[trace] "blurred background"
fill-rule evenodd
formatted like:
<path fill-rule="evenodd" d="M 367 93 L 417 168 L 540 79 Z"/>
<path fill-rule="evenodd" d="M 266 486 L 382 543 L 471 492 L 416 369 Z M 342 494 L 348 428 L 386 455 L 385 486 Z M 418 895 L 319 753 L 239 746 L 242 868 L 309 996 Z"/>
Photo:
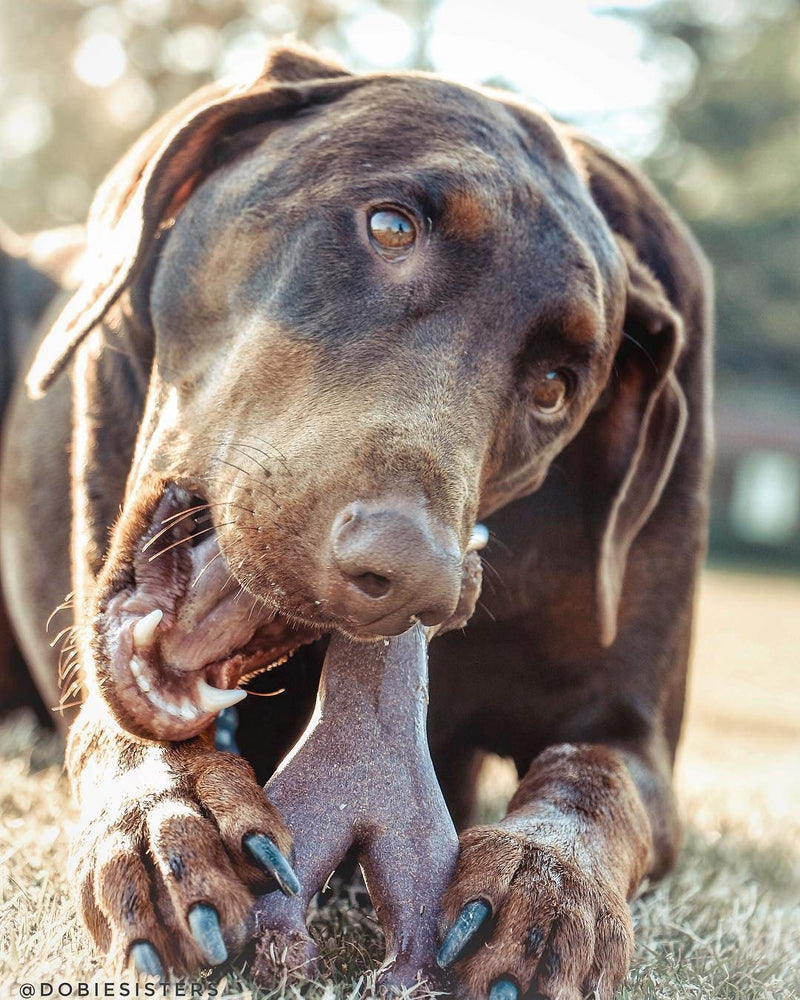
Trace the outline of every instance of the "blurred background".
<path fill-rule="evenodd" d="M 702 585 L 689 720 L 682 758 L 682 784 L 709 802 L 722 787 L 729 801 L 710 815 L 742 814 L 751 824 L 755 815 L 744 786 L 764 803 L 763 815 L 800 814 L 800 424 L 800 0 L 463 0 L 0 0 L 0 220 L 22 232 L 82 221 L 101 177 L 152 120 L 208 79 L 247 78 L 259 72 L 267 43 L 288 36 L 303 39 L 358 70 L 416 67 L 440 72 L 463 82 L 501 85 L 530 97 L 638 162 L 692 227 L 715 267 L 717 294 L 716 453 L 709 563 Z"/>
<path fill-rule="evenodd" d="M 94 188 L 114 161 L 150 121 L 206 80 L 257 73 L 267 42 L 291 33 L 339 56 L 354 69 L 413 67 L 438 71 L 463 82 L 500 84 L 530 97 L 638 161 L 689 222 L 714 264 L 717 284 L 717 453 L 710 558 L 782 571 L 800 568 L 800 0 L 661 0 L 617 2 L 507 0 L 325 0 L 0 0 L 0 219 L 21 232 L 83 220 Z"/>

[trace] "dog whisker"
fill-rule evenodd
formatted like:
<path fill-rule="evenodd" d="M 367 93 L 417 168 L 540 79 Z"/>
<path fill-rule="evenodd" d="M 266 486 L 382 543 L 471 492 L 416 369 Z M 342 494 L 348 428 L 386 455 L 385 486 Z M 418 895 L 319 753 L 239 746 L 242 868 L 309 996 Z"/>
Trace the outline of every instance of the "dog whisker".
<path fill-rule="evenodd" d="M 72 708 L 79 707 L 83 704 L 83 699 L 80 699 L 65 703 L 61 702 L 56 706 L 51 706 L 50 711 L 61 714 L 65 711 Z"/>
<path fill-rule="evenodd" d="M 167 525 L 157 532 L 142 548 L 142 552 L 146 551 L 160 538 L 178 523 L 187 518 L 200 511 L 208 510 L 209 508 L 223 506 L 234 506 L 252 513 L 254 512 L 243 506 L 222 501 L 218 503 L 199 505 L 186 511 L 180 512 L 164 519 L 161 523 Z M 207 520 L 211 515 L 196 519 L 196 523 L 202 523 L 203 520 Z"/>
<path fill-rule="evenodd" d="M 271 471 L 257 459 L 247 453 L 243 448 L 252 447 L 254 446 L 243 445 L 239 445 L 232 443 L 228 446 L 238 451 L 261 469 L 267 477 L 271 476 Z"/>
<path fill-rule="evenodd" d="M 210 483 L 215 482 L 219 482 L 231 489 L 245 490 L 250 491 L 262 497 L 270 504 L 274 504 L 275 497 L 249 484 L 246 486 L 218 477 L 205 477 L 204 481 Z M 252 480 L 252 476 L 245 473 L 246 477 L 254 482 L 257 480 Z"/>
<path fill-rule="evenodd" d="M 255 439 L 274 451 L 287 473 L 290 473 L 290 471 L 286 457 L 275 445 L 265 439 L 262 438 L 257 435 L 250 435 Z M 270 456 L 262 452 L 266 458 Z M 256 446 L 248 445 L 252 447 Z"/>
<path fill-rule="evenodd" d="M 510 598 L 511 592 L 505 579 L 494 566 L 493 566 L 485 556 L 482 559 L 482 564 L 493 576 L 492 586 L 493 592 L 497 592 L 494 586 L 494 580 Z M 487 576 L 487 582 L 489 579 Z"/>
<path fill-rule="evenodd" d="M 654 370 L 658 374 L 659 372 L 659 366 L 651 355 L 644 346 L 644 345 L 627 332 L 623 330 L 623 337 L 631 342 L 640 349 L 645 356 L 650 362 Z"/>
<path fill-rule="evenodd" d="M 477 601 L 478 606 L 483 610 L 492 621 L 496 623 L 497 620 L 495 615 L 491 611 L 485 604 L 484 602 L 479 599 Z"/>
<path fill-rule="evenodd" d="M 77 671 L 79 664 L 79 660 L 77 650 L 73 647 L 65 647 L 59 652 L 58 675 L 59 685 L 63 687 Z"/>
<path fill-rule="evenodd" d="M 252 473 L 248 472 L 235 464 L 230 462 L 225 459 L 219 458 L 218 457 L 212 460 L 226 465 L 236 470 L 249 479 L 252 478 Z"/>
<path fill-rule="evenodd" d="M 142 553 L 146 552 L 154 543 L 170 531 L 174 527 L 183 520 L 193 515 L 195 511 L 205 509 L 202 507 L 198 507 L 171 517 L 172 523 L 168 524 L 162 528 L 145 543 L 142 547 Z"/>
<path fill-rule="evenodd" d="M 269 698 L 278 696 L 286 692 L 286 688 L 281 688 L 275 691 L 269 692 L 263 692 L 255 691 L 249 688 L 245 688 L 250 696 L 263 697 Z"/>
<path fill-rule="evenodd" d="M 195 579 L 192 583 L 190 589 L 195 587 L 204 574 L 215 561 L 223 555 L 220 549 L 212 558 L 200 571 Z"/>
<path fill-rule="evenodd" d="M 217 526 L 212 525 L 190 535 L 185 538 L 180 539 L 160 550 L 149 558 L 148 562 L 152 562 L 172 549 L 218 528 L 225 527 L 229 525 L 235 524 L 235 521 L 229 521 Z"/>
<path fill-rule="evenodd" d="M 161 525 L 167 525 L 180 520 L 197 512 L 205 510 L 213 505 L 209 503 L 206 503 L 192 507 L 168 516 L 161 521 Z"/>
<path fill-rule="evenodd" d="M 66 596 L 63 602 L 56 607 L 51 613 L 48 618 L 45 627 L 45 631 L 49 633 L 49 628 L 55 616 L 62 611 L 70 609 L 73 605 L 73 593 L 69 592 Z"/>
<path fill-rule="evenodd" d="M 490 539 L 490 543 L 498 546 L 502 548 L 508 556 L 513 556 L 513 551 L 495 532 L 489 531 Z"/>
<path fill-rule="evenodd" d="M 74 630 L 74 625 L 69 625 L 59 631 L 59 632 L 50 643 L 50 648 L 54 648 L 57 643 L 65 636 Z"/>

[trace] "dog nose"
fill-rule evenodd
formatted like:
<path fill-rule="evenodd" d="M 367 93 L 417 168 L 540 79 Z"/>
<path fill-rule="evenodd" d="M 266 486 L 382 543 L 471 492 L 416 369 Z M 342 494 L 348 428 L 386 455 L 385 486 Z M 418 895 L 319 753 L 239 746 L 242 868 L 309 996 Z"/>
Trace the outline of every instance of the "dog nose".
<path fill-rule="evenodd" d="M 405 630 L 414 617 L 426 625 L 437 625 L 452 615 L 459 599 L 462 571 L 461 555 L 455 532 L 433 522 L 423 509 L 410 505 L 357 502 L 346 506 L 335 518 L 331 534 L 331 555 L 334 569 L 331 599 L 331 608 L 359 626 L 379 635 L 396 634 Z"/>

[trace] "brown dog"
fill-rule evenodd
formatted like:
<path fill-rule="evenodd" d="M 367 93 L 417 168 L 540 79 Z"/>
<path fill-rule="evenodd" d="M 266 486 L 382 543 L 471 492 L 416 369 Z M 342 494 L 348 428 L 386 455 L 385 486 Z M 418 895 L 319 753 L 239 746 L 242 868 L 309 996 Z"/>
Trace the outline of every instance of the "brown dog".
<path fill-rule="evenodd" d="M 506 94 L 477 91 L 418 74 L 353 76 L 302 51 L 279 49 L 250 87 L 203 90 L 147 132 L 100 188 L 90 219 L 86 279 L 38 350 L 28 381 L 34 402 L 18 388 L 7 415 L 2 489 L 4 589 L 21 645 L 48 702 L 56 699 L 55 663 L 41 624 L 67 590 L 73 590 L 77 645 L 87 698 L 70 733 L 68 765 L 83 819 L 74 854 L 82 914 L 101 950 L 150 972 L 220 962 L 250 934 L 251 893 L 292 878 L 273 843 L 288 853 L 290 841 L 247 762 L 214 749 L 208 722 L 240 681 L 296 654 L 265 677 L 287 693 L 240 707 L 239 745 L 263 779 L 302 730 L 313 701 L 324 634 L 338 629 L 358 638 L 399 634 L 415 619 L 434 626 L 455 613 L 471 525 L 481 517 L 492 531 L 483 608 L 468 626 L 432 642 L 429 730 L 438 774 L 457 823 L 468 822 L 479 755 L 491 751 L 514 758 L 522 780 L 503 822 L 463 832 L 458 872 L 444 899 L 450 924 L 439 958 L 469 996 L 513 997 L 530 988 L 549 997 L 611 996 L 629 964 L 633 937 L 626 901 L 644 875 L 659 876 L 674 862 L 680 832 L 669 778 L 682 716 L 695 580 L 705 541 L 710 333 L 707 268 L 688 234 L 644 180 L 584 137 Z M 148 739 L 165 726 L 178 744 Z"/>

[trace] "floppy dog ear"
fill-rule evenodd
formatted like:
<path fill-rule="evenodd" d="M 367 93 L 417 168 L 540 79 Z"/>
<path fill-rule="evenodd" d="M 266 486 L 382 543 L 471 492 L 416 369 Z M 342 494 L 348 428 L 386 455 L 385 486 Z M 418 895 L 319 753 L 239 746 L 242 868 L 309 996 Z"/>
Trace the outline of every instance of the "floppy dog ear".
<path fill-rule="evenodd" d="M 656 278 L 639 260 L 628 241 L 620 240 L 628 271 L 627 299 L 622 341 L 608 389 L 609 397 L 596 415 L 595 453 L 592 457 L 594 490 L 599 486 L 603 501 L 595 507 L 597 551 L 596 588 L 601 641 L 606 647 L 614 641 L 627 558 L 631 545 L 658 503 L 675 462 L 687 422 L 687 401 L 675 374 L 675 365 L 683 343 L 683 324 Z"/>
<path fill-rule="evenodd" d="M 341 79 L 354 80 L 343 68 L 326 62 L 304 47 L 282 47 L 271 50 L 260 76 L 251 83 L 233 87 L 213 84 L 193 94 L 150 128 L 113 169 L 98 190 L 89 213 L 84 281 L 69 301 L 40 346 L 27 377 L 28 392 L 34 397 L 40 397 L 67 363 L 86 334 L 103 319 L 108 310 L 140 270 L 161 227 L 176 215 L 200 180 L 214 168 L 213 153 L 220 139 L 257 124 L 285 117 L 314 100 L 334 99 L 335 93 L 325 94 L 326 86 L 336 91 Z"/>

